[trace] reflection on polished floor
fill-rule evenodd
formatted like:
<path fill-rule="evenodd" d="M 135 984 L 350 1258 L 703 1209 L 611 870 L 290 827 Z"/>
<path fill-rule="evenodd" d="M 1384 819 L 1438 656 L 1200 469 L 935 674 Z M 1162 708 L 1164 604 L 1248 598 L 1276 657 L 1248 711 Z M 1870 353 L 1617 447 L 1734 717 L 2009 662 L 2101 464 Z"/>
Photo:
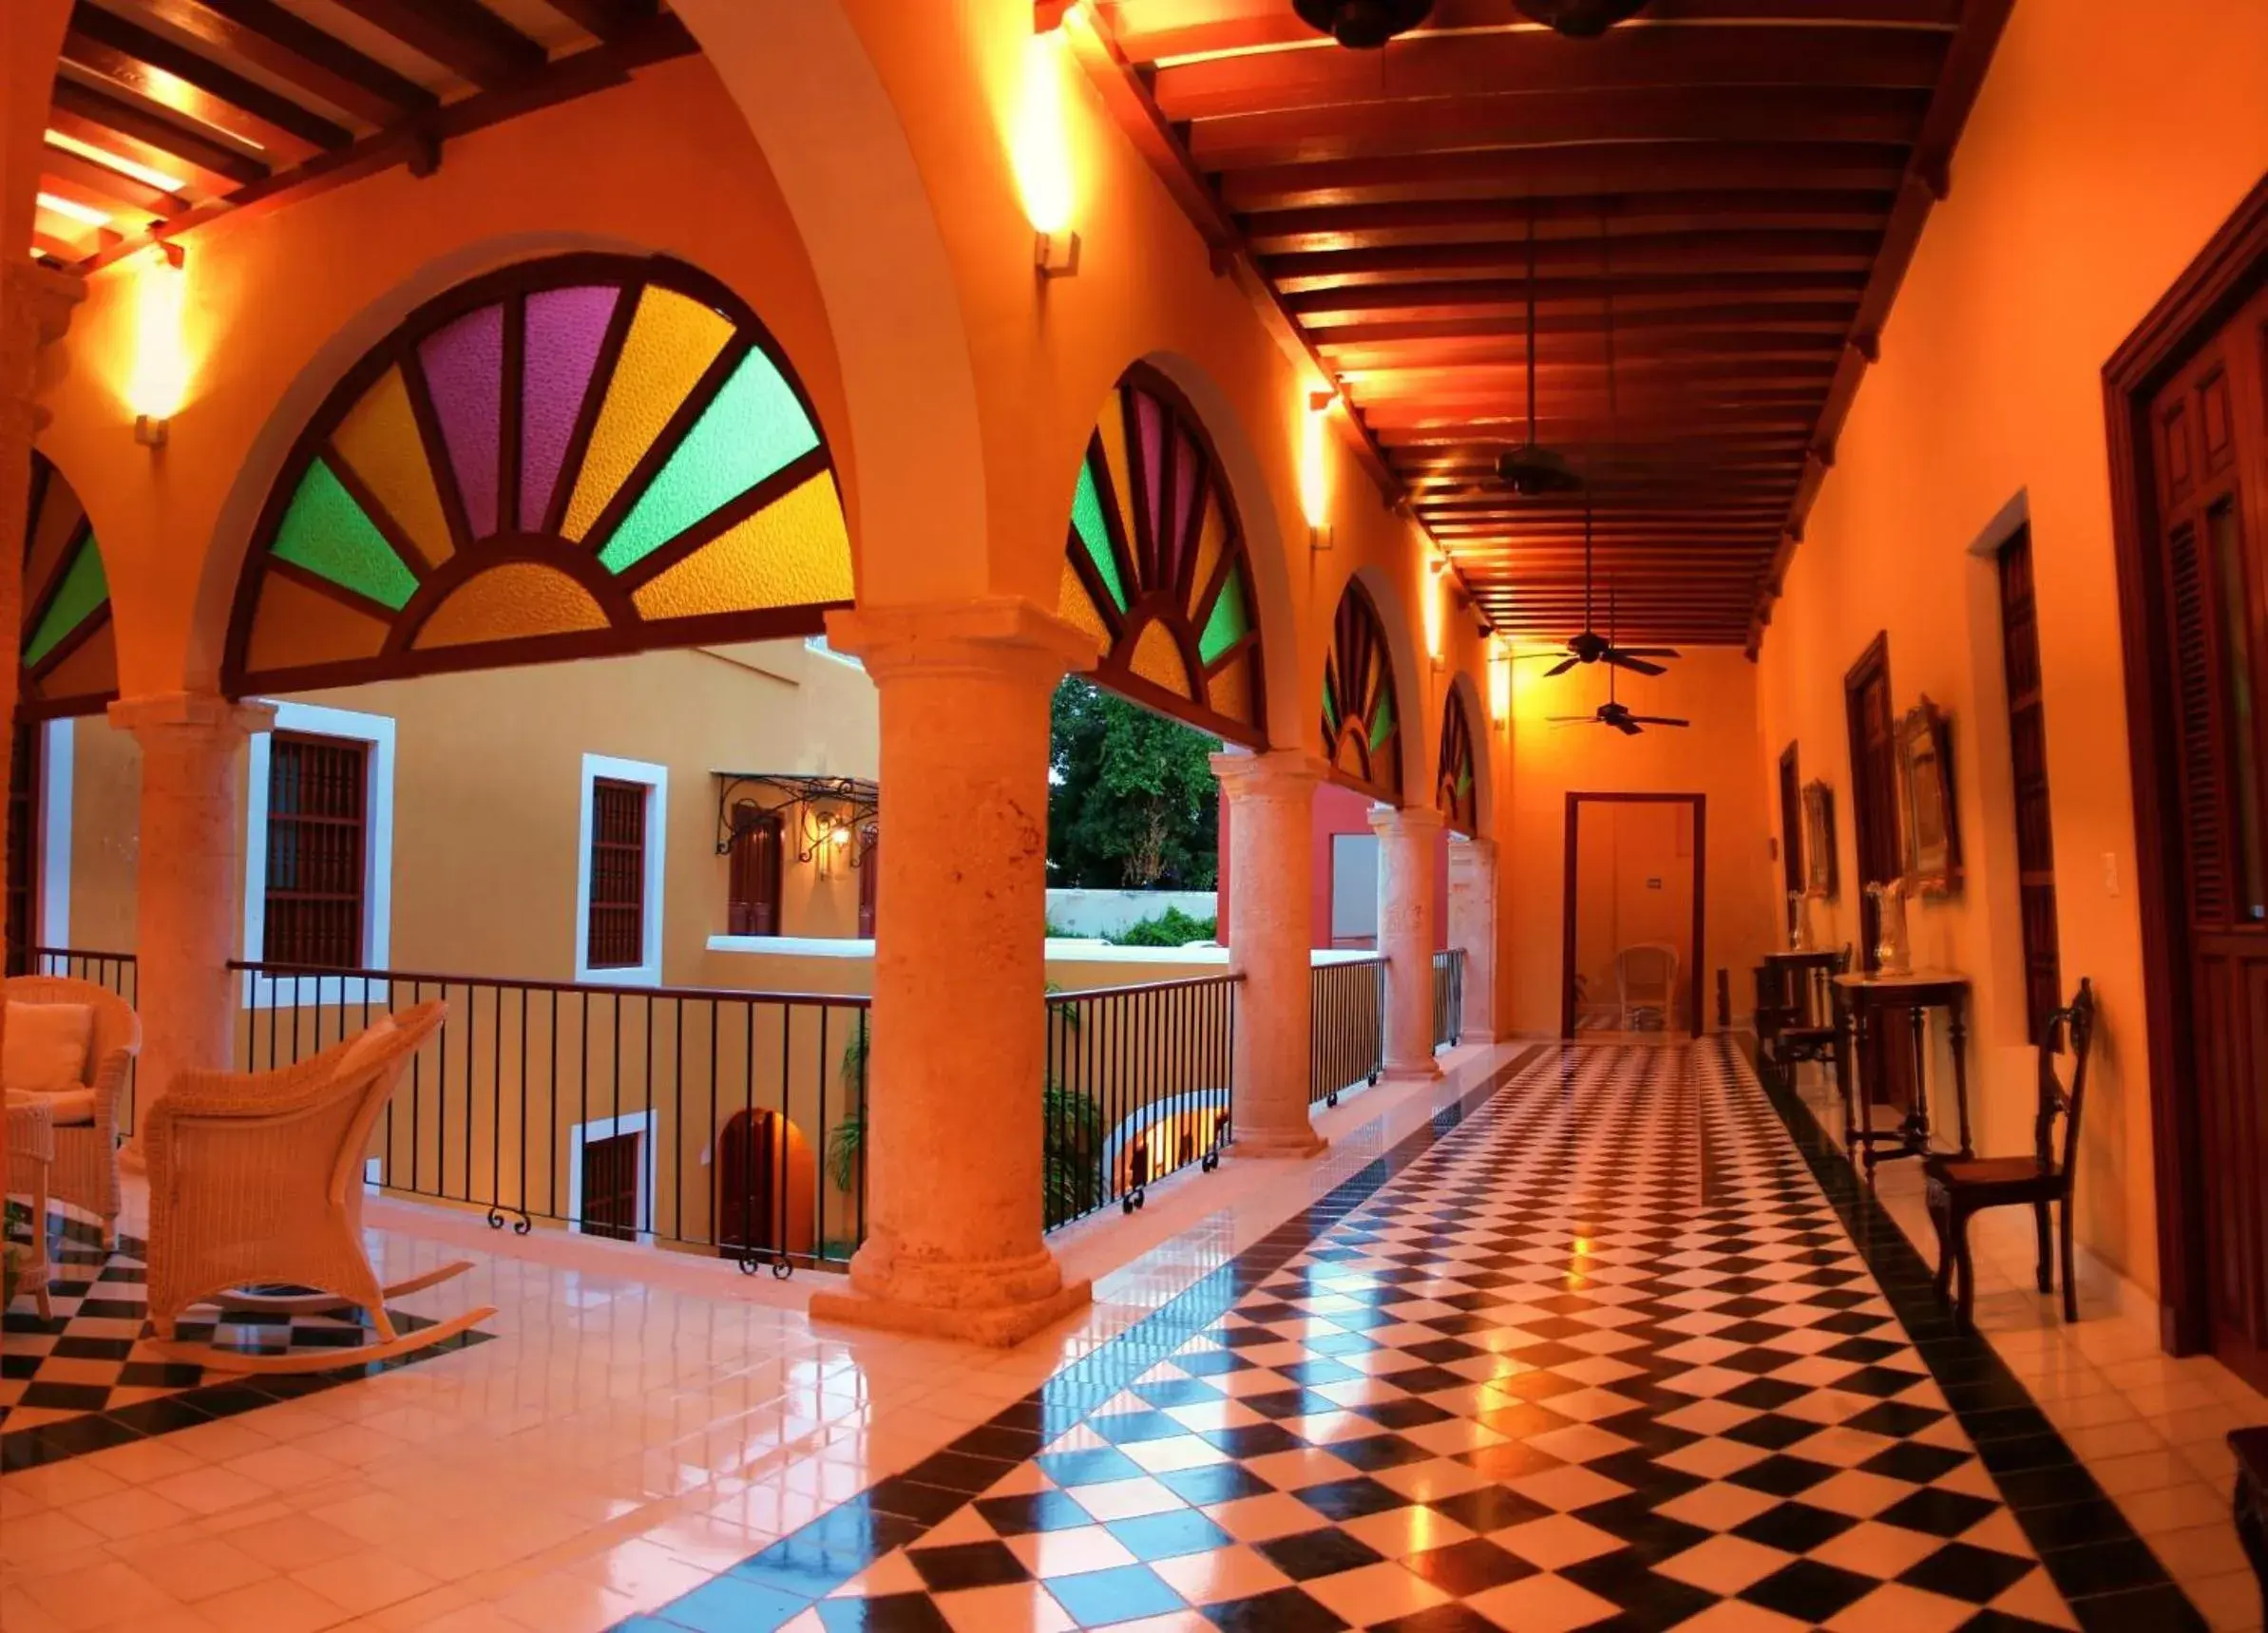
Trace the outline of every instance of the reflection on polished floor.
<path fill-rule="evenodd" d="M 1069 1235 L 1066 1261 L 1086 1269 L 1131 1238 L 1144 1250 L 1100 1279 L 1092 1315 L 1005 1355 L 809 1326 L 789 1290 L 620 1246 L 538 1240 L 484 1255 L 465 1283 L 410 1301 L 436 1316 L 463 1298 L 499 1305 L 492 1341 L 374 1377 L 0 1476 L 0 1624 L 16 1633 L 96 1627 L 698 1633 L 776 1628 L 1392 1629 L 1400 1633 L 1582 1628 L 2176 1628 L 2204 1625 L 2146 1544 L 2106 1463 L 2075 1453 L 2083 1428 L 2031 1403 L 2073 1376 L 1943 1328 L 1901 1234 L 1795 1140 L 1737 1051 L 1712 1041 L 1686 1049 L 1475 1050 L 1435 1092 L 1351 1096 L 1316 1165 L 1242 1168 L 1159 1187 L 1147 1213 Z M 391 1276 L 462 1250 L 423 1225 L 374 1232 Z M 2199 1598 L 2219 1626 L 2248 1611 Z"/>

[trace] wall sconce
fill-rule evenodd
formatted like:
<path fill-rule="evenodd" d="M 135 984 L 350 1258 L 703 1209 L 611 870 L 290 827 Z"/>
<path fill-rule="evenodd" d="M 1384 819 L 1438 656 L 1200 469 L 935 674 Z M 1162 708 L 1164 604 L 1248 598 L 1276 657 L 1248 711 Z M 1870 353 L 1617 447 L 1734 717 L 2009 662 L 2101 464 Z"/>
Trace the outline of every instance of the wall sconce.
<path fill-rule="evenodd" d="M 1493 642 L 1489 659 L 1489 705 L 1494 723 L 1498 730 L 1508 730 L 1512 718 L 1513 657 L 1509 644 L 1501 636 Z"/>
<path fill-rule="evenodd" d="M 1316 551 L 1332 548 L 1332 529 L 1328 515 L 1328 494 L 1325 457 L 1325 420 L 1338 392 L 1324 389 L 1309 392 L 1302 419 L 1298 466 L 1298 479 L 1301 506 L 1309 530 L 1310 548 Z"/>
<path fill-rule="evenodd" d="M 134 438 L 139 445 L 155 449 L 166 445 L 170 419 L 185 398 L 190 370 L 183 323 L 185 304 L 185 254 L 180 243 L 160 242 L 137 270 L 133 307 L 132 355 L 124 393 L 134 419 Z"/>
<path fill-rule="evenodd" d="M 1075 206 L 1073 171 L 1064 94 L 1067 43 L 1062 29 L 1077 22 L 1078 7 L 1065 7 L 1055 26 L 1033 33 L 1024 42 L 1011 142 L 1011 162 L 1029 221 L 1035 232 L 1035 267 L 1040 277 L 1051 278 L 1077 274 L 1081 241 L 1070 225 Z"/>

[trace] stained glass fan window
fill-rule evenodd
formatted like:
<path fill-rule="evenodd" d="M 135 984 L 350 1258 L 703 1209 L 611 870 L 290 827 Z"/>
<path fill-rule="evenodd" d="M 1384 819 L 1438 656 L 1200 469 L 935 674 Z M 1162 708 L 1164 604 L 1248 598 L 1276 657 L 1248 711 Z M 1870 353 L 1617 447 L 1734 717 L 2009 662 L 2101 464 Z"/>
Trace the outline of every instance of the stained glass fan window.
<path fill-rule="evenodd" d="M 1244 538 L 1209 445 L 1192 413 L 1164 379 L 1141 369 L 1122 381 L 1091 435 L 1076 489 L 1058 596 L 1058 614 L 1093 635 L 1097 653 L 1094 679 L 1126 696 L 1229 740 L 1266 747 L 1260 637 Z"/>
<path fill-rule="evenodd" d="M 1336 780 L 1393 804 L 1401 797 L 1401 750 L 1394 681 L 1382 624 L 1368 593 L 1351 579 L 1341 598 L 1335 617 L 1332 647 L 1326 658 L 1322 703 L 1323 742 Z"/>
<path fill-rule="evenodd" d="M 25 617 L 21 633 L 21 708 L 28 716 L 48 716 L 95 712 L 118 695 L 117 656 L 106 577 L 98 543 L 83 505 L 63 474 L 43 456 L 33 454 L 24 570 Z"/>
<path fill-rule="evenodd" d="M 1445 705 L 1437 784 L 1437 806 L 1451 826 L 1470 837 L 1477 831 L 1477 797 L 1473 742 L 1470 718 L 1463 694 L 1452 687 Z"/>
<path fill-rule="evenodd" d="M 851 600 L 850 553 L 831 464 L 810 405 L 777 346 L 735 295 L 692 269 L 662 259 L 574 255 L 518 266 L 466 286 L 423 308 L 348 374 L 311 424 L 273 493 L 238 598 L 229 651 L 231 691 L 350 682 L 423 672 L 819 631 L 822 610 Z"/>

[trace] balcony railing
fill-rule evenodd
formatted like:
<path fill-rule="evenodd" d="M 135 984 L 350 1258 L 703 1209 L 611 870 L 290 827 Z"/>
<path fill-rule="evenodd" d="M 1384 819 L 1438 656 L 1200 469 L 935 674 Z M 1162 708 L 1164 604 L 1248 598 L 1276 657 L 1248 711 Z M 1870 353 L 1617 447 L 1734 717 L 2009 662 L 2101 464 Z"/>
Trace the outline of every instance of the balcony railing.
<path fill-rule="evenodd" d="M 1462 1028 L 1464 974 L 1466 965 L 1466 951 L 1460 947 L 1436 951 L 1433 958 L 1433 1040 L 1436 1050 L 1456 1045 L 1460 1038 Z"/>
<path fill-rule="evenodd" d="M 1311 974 L 1312 994 L 1310 1102 L 1335 1106 L 1341 1092 L 1358 1083 L 1375 1083 L 1382 1064 L 1385 960 L 1374 958 L 1314 965 Z"/>
<path fill-rule="evenodd" d="M 131 1006 L 138 1006 L 138 964 L 132 953 L 53 947 L 32 947 L 25 950 L 24 962 L 25 974 L 83 979 L 115 994 Z M 136 1087 L 134 1070 L 129 1067 L 120 1132 L 131 1135 L 135 1126 Z"/>
<path fill-rule="evenodd" d="M 255 1071 L 288 1065 L 354 1034 L 386 1013 L 439 998 L 448 1012 L 436 1047 L 418 1054 L 374 1136 L 365 1180 L 386 1190 L 484 1210 L 491 1225 L 524 1233 L 542 1220 L 592 1235 L 654 1243 L 735 1259 L 746 1271 L 846 1263 L 865 1234 L 863 1133 L 869 1001 L 867 997 L 521 980 L 388 969 L 347 972 L 239 962 L 257 997 L 243 1012 L 239 1065 Z"/>
<path fill-rule="evenodd" d="M 1231 1080 L 1238 976 L 1228 975 L 1062 994 L 1047 1000 L 1047 1066 L 1043 1108 L 1044 1222 L 1050 1230 L 1116 1203 L 1129 1214 L 1145 1204 L 1147 1186 L 1195 1162 L 1211 1170 L 1232 1129 Z"/>

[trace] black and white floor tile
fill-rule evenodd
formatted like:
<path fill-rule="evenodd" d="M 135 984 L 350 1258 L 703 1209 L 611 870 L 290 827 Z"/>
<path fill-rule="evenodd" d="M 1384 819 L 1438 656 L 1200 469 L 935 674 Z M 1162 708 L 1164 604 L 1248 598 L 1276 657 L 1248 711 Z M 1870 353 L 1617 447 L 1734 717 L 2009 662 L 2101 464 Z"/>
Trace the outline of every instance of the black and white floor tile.
<path fill-rule="evenodd" d="M 2017 1517 L 1994 1460 L 1953 1401 L 1743 1058 L 1714 1040 L 1692 1048 L 1541 1050 L 1143 1324 L 943 1451 L 651 1615 L 624 1624 L 625 1633 L 1069 1630 L 1455 1633 L 1831 1627 L 1847 1633 L 2187 1625 L 2185 1602 L 2097 1596 L 2043 1567 L 2043 1550 L 2125 1537 L 2066 1537 Z"/>
<path fill-rule="evenodd" d="M 370 1374 L 369 1365 L 268 1378 L 173 1360 L 152 1351 L 146 1340 L 145 1243 L 126 1235 L 106 1254 L 93 1224 L 49 1215 L 50 1317 L 43 1319 L 27 1292 L 0 1319 L 0 1473 L 38 1466 L 314 1393 Z M 185 1319 L 177 1324 L 177 1339 L 251 1355 L 352 1348 L 373 1340 L 351 1311 L 342 1316 L 233 1315 L 226 1320 Z M 452 1339 L 391 1366 L 486 1340 L 477 1331 Z M 429 1324 L 426 1319 L 392 1311 L 397 1330 Z"/>

